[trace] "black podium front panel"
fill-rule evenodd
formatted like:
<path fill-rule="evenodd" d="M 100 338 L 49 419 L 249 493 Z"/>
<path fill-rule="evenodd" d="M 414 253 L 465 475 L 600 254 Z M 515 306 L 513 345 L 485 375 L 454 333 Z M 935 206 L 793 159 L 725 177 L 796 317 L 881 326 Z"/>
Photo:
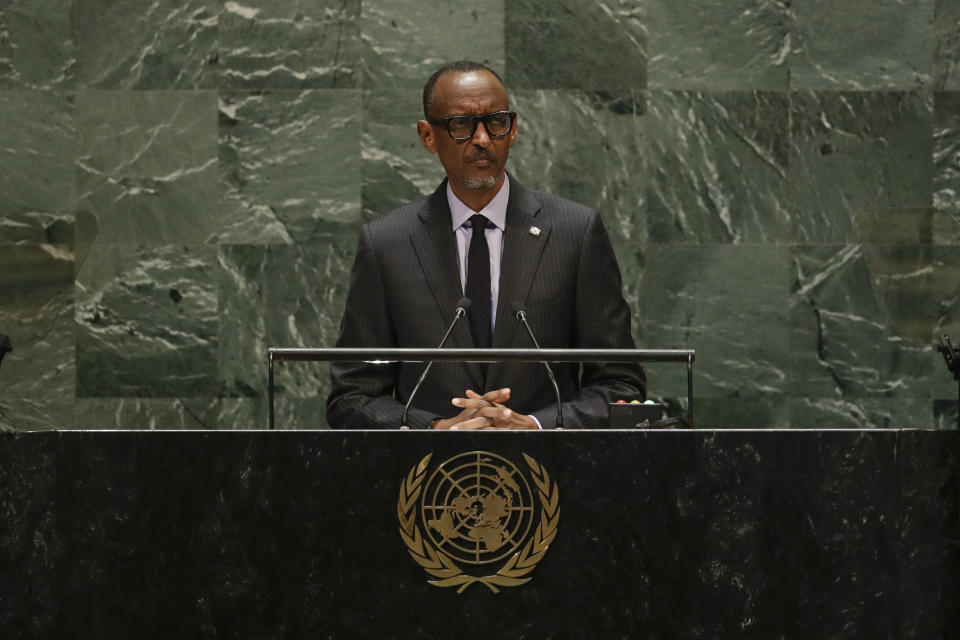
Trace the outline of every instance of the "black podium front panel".
<path fill-rule="evenodd" d="M 954 638 L 960 622 L 958 491 L 960 433 L 929 431 L 763 431 L 463 433 L 319 432 L 71 432 L 4 434 L 0 438 L 0 623 L 4 638 L 366 638 Z"/>

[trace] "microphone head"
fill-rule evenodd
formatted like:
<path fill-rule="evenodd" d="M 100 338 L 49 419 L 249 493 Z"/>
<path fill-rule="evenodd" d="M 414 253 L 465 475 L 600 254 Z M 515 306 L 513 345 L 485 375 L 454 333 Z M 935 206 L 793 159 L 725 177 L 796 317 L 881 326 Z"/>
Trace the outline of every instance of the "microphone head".
<path fill-rule="evenodd" d="M 472 305 L 472 300 L 467 297 L 462 297 L 458 300 L 456 305 L 458 309 L 463 309 L 464 311 L 468 311 Z"/>
<path fill-rule="evenodd" d="M 512 315 L 518 319 L 526 316 L 526 312 L 524 306 L 519 302 L 515 301 L 511 303 L 511 311 Z"/>

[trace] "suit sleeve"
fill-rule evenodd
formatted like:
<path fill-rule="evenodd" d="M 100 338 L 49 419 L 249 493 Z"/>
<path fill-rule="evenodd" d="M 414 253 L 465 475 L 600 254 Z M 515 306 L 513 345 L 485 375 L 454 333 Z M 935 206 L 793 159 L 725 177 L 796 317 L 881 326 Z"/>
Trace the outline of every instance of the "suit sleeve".
<path fill-rule="evenodd" d="M 607 233 L 599 214 L 593 213 L 588 221 L 580 251 L 575 293 L 573 348 L 635 348 L 631 330 L 631 315 L 629 306 L 623 297 L 621 274 Z M 614 363 L 583 363 L 579 390 L 562 404 L 564 425 L 568 427 L 605 428 L 608 424 L 608 404 L 621 399 L 644 399 L 646 394 L 645 374 L 639 364 L 626 362 Z M 552 405 L 534 413 L 542 425 L 552 427 L 556 419 L 556 408 Z"/>
<path fill-rule="evenodd" d="M 400 426 L 403 405 L 395 396 L 395 383 L 399 365 L 395 363 L 385 364 L 372 364 L 360 362 L 334 362 L 330 368 L 332 389 L 327 401 L 327 421 L 332 428 L 383 429 L 395 429 Z M 360 236 L 356 258 L 352 269 L 344 314 L 337 343 L 337 347 L 395 347 L 396 340 L 387 297 L 373 241 L 368 227 L 364 226 Z M 436 416 L 411 406 L 408 420 L 412 426 L 424 426 Z"/>

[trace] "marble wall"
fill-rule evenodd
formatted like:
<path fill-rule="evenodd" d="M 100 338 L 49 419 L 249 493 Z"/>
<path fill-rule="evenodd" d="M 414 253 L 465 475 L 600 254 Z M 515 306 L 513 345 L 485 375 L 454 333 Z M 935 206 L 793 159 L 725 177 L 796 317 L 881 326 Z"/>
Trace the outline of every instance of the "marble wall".
<path fill-rule="evenodd" d="M 697 418 L 700 427 L 894 427 L 955 425 L 957 387 L 930 346 L 934 329 L 960 328 L 960 7 L 956 0 L 478 0 L 469 4 L 446 0 L 5 0 L 0 6 L 0 333 L 10 335 L 15 349 L 0 365 L 0 430 L 101 427 L 239 429 L 265 426 L 266 347 L 333 345 L 359 225 L 386 209 L 433 189 L 443 172 L 414 136 L 422 83 L 433 68 L 449 58 L 477 58 L 503 73 L 519 118 L 520 135 L 510 163 L 518 180 L 599 208 L 614 239 L 640 346 L 697 349 Z M 291 364 L 280 369 L 279 423 L 286 428 L 322 427 L 327 378 L 323 367 Z M 678 405 L 685 389 L 683 371 L 659 364 L 648 368 L 652 394 Z"/>

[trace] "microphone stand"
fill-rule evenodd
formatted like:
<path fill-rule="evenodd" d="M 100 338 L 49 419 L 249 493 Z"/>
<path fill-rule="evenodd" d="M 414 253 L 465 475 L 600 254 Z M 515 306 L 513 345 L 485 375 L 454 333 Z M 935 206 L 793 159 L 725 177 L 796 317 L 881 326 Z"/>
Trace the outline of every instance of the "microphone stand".
<path fill-rule="evenodd" d="M 552 370 L 548 362 L 542 360 L 542 364 L 546 367 L 547 374 L 555 392 L 557 408 L 557 416 L 555 426 L 558 430 L 563 428 L 562 408 L 562 401 L 558 385 Z M 532 331 L 526 318 L 526 311 L 521 308 L 516 310 L 516 317 L 524 326 L 536 349 L 540 350 L 541 348 Z"/>
<path fill-rule="evenodd" d="M 409 409 L 413 399 L 424 381 L 433 364 L 432 360 L 428 361 L 423 371 L 404 406 L 401 419 L 401 429 L 408 429 L 407 421 Z M 454 318 L 440 342 L 438 348 L 442 348 L 459 320 L 466 315 L 467 311 L 470 307 L 472 302 L 469 298 L 461 298 L 456 309 Z"/>

